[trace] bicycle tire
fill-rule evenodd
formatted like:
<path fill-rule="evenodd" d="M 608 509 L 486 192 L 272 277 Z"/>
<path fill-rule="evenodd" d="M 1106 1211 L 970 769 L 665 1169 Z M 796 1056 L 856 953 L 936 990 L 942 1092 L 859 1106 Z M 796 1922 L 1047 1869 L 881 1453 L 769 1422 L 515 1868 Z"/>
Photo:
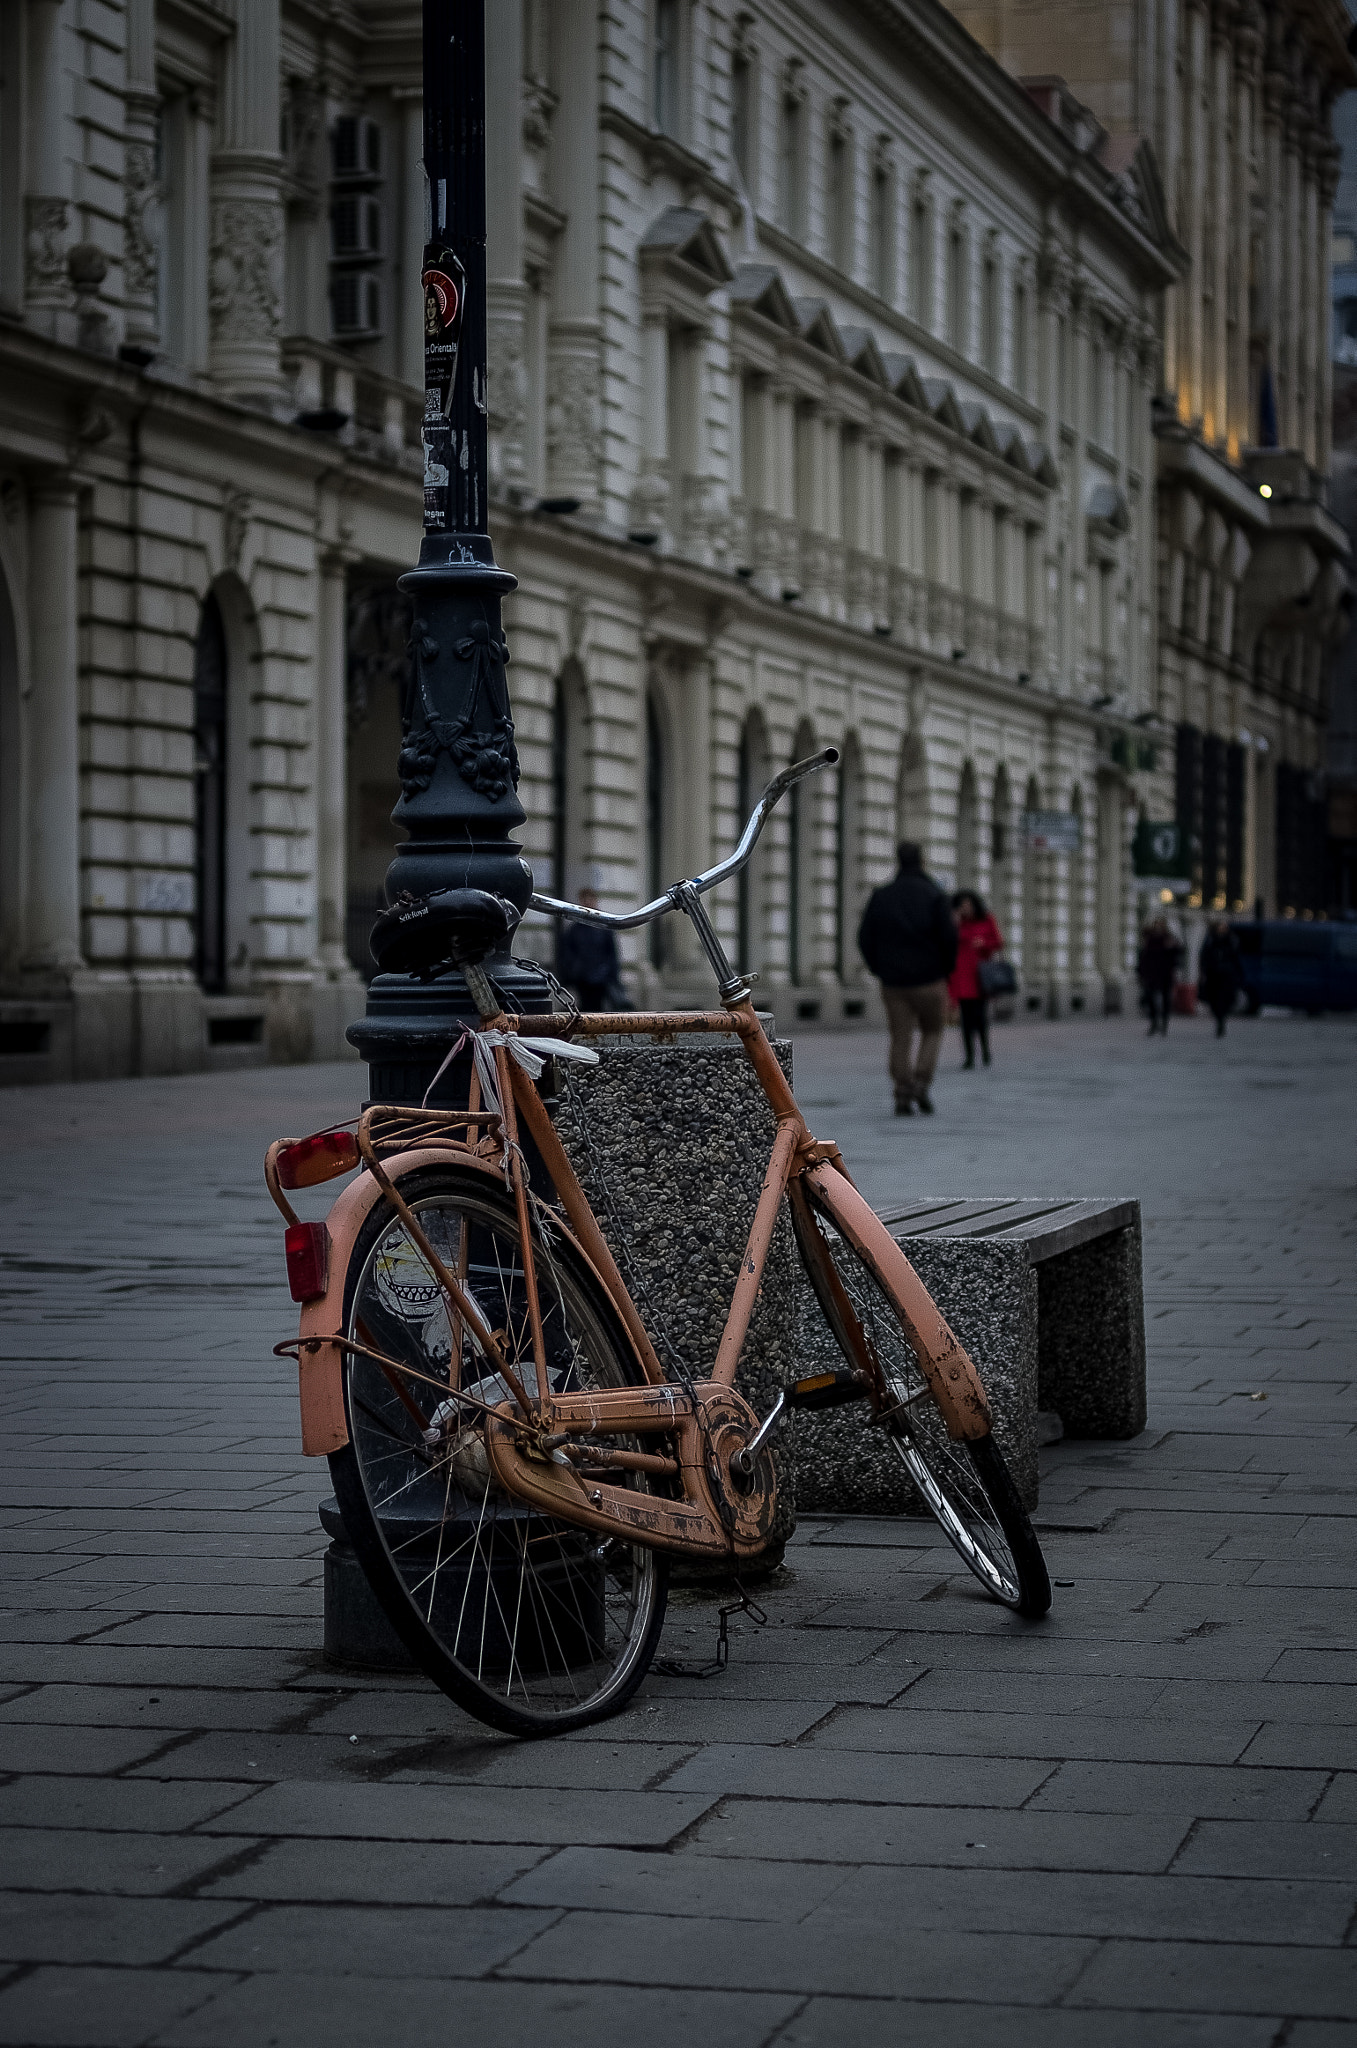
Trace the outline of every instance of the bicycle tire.
<path fill-rule="evenodd" d="M 1051 1608 L 1051 1584 L 1042 1549 L 999 1447 L 992 1435 L 954 1443 L 919 1365 L 889 1281 L 870 1254 L 850 1242 L 813 1184 L 803 1179 L 806 1208 L 794 1201 L 792 1211 L 801 1258 L 833 1337 L 854 1370 L 862 1365 L 862 1338 L 875 1369 L 883 1376 L 886 1400 L 897 1412 L 887 1430 L 922 1504 L 990 1596 L 1026 1618 L 1038 1619 Z M 847 1314 L 823 1280 L 803 1234 L 808 1228 L 817 1230 L 850 1306 Z"/>
<path fill-rule="evenodd" d="M 379 1602 L 417 1663 L 458 1704 L 491 1726 L 523 1738 L 562 1733 L 614 1714 L 631 1698 L 653 1659 L 665 1615 L 668 1564 L 656 1551 L 598 1537 L 516 1502 L 493 1483 L 474 1408 L 456 1405 L 457 1390 L 494 1404 L 510 1397 L 499 1379 L 453 1377 L 454 1358 L 476 1356 L 416 1244 L 386 1197 L 374 1206 L 357 1238 L 344 1279 L 345 1332 L 393 1362 L 385 1367 L 361 1353 L 346 1353 L 343 1382 L 349 1441 L 329 1462 L 346 1531 Z M 485 1173 L 451 1164 L 414 1171 L 397 1184 L 440 1258 L 455 1271 L 457 1264 L 529 1393 L 536 1389 L 514 1200 Z M 641 1383 L 644 1378 L 605 1294 L 571 1242 L 548 1225 L 533 1235 L 549 1380 L 557 1391 Z M 628 1473 L 625 1483 L 648 1487 L 654 1482 Z"/>

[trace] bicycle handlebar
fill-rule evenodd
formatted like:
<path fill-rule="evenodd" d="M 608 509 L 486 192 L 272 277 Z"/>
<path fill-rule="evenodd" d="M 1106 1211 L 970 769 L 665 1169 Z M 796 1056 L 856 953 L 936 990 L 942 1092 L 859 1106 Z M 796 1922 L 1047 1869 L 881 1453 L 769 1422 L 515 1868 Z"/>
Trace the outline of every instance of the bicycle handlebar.
<path fill-rule="evenodd" d="M 787 791 L 806 776 L 837 763 L 840 757 L 837 748 L 829 747 L 815 755 L 786 767 L 767 784 L 734 851 L 724 860 L 690 880 L 688 886 L 700 896 L 739 871 L 747 863 L 772 810 Z M 632 929 L 648 923 L 676 907 L 673 888 L 658 899 L 629 912 L 610 913 L 536 893 L 530 899 L 531 909 L 614 930 Z"/>

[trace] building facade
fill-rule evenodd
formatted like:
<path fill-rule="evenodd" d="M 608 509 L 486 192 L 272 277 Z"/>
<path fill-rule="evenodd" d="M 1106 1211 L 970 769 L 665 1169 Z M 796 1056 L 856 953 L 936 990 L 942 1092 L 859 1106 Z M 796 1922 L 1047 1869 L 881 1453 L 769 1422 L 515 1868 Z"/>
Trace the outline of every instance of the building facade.
<path fill-rule="evenodd" d="M 1035 1008 L 1098 1007 L 1120 999 L 1133 917 L 1130 828 L 1163 761 L 1157 746 L 1152 394 L 1159 380 L 1155 298 L 1180 267 L 1148 148 L 1110 164 L 1100 128 L 1066 97 L 1025 93 L 934 0 L 738 7 L 695 0 L 534 0 L 489 9 L 490 401 L 495 545 L 521 586 L 506 608 L 530 856 L 541 886 L 629 902 L 727 848 L 767 774 L 816 746 L 838 745 L 840 768 L 802 788 L 717 916 L 780 1018 L 838 1022 L 874 1014 L 854 942 L 859 907 L 908 833 L 941 878 L 991 895 Z M 371 0 L 338 13 L 297 0 L 128 0 L 92 13 L 71 0 L 14 0 L 0 30 L 0 1077 L 139 1072 L 334 1053 L 361 1005 L 367 934 L 391 851 L 407 623 L 395 576 L 416 558 L 420 527 L 422 169 L 418 6 Z M 639 995 L 682 1000 L 708 993 L 683 926 L 627 962 Z"/>
<path fill-rule="evenodd" d="M 1157 153 L 1174 232 L 1191 257 L 1189 271 L 1163 302 L 1163 391 L 1157 409 L 1159 716 L 1174 728 L 1173 776 L 1154 792 L 1156 814 L 1178 821 L 1187 901 L 1201 907 L 1309 916 L 1326 910 L 1323 772 L 1330 655 L 1346 629 L 1348 539 L 1328 504 L 1334 406 L 1329 327 L 1332 216 L 1342 156 L 1332 128 L 1335 103 L 1357 80 L 1348 45 L 1351 20 L 1340 0 L 1144 0 L 1116 8 L 1078 5 L 1069 0 L 957 0 L 956 13 L 1014 75 L 1062 74 L 1111 134 L 1110 161 L 1150 138 Z"/>

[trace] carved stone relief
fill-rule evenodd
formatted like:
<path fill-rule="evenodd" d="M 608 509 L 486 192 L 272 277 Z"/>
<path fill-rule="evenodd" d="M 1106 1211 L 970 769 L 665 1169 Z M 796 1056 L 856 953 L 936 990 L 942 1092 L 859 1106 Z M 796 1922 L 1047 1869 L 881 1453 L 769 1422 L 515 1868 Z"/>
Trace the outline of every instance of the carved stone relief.
<path fill-rule="evenodd" d="M 488 380 L 489 424 L 491 432 L 498 437 L 499 471 L 504 480 L 515 481 L 522 477 L 526 468 L 524 443 L 528 400 L 528 377 L 523 341 L 522 314 L 516 309 L 488 312 Z"/>
<path fill-rule="evenodd" d="M 601 451 L 601 411 L 599 363 L 593 346 L 586 350 L 569 347 L 553 348 L 547 421 L 548 457 L 552 491 L 569 492 L 589 503 L 597 498 Z"/>
<path fill-rule="evenodd" d="M 25 200 L 25 292 L 29 301 L 64 305 L 69 299 L 66 265 L 66 238 L 69 226 L 70 207 L 65 199 L 28 195 Z"/>
<path fill-rule="evenodd" d="M 128 295 L 153 301 L 157 290 L 159 253 L 158 236 L 159 189 L 155 176 L 155 153 L 153 143 L 147 140 L 133 140 L 126 143 L 124 155 L 124 284 Z"/>
<path fill-rule="evenodd" d="M 267 200 L 230 199 L 217 202 L 213 209 L 211 247 L 209 303 L 214 345 L 267 344 L 278 339 L 282 314 L 282 223 L 278 207 Z"/>

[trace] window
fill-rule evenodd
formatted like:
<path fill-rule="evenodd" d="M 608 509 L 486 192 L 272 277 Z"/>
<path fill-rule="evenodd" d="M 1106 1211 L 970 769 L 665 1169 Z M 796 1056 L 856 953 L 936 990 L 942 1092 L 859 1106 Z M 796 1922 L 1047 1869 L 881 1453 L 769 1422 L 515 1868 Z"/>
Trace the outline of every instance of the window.
<path fill-rule="evenodd" d="M 747 51 L 737 48 L 733 56 L 731 90 L 731 141 L 732 153 L 747 195 L 752 197 L 753 184 L 754 91 L 753 64 Z"/>
<path fill-rule="evenodd" d="M 992 374 L 997 375 L 999 369 L 1000 347 L 1000 266 L 997 252 L 991 247 L 985 254 L 982 276 L 982 359 L 984 367 Z"/>
<path fill-rule="evenodd" d="M 216 597 L 210 592 L 203 605 L 194 652 L 195 843 L 196 879 L 195 967 L 201 987 L 210 994 L 223 991 L 227 980 L 226 881 L 228 775 L 227 726 L 227 644 L 221 611 Z"/>
<path fill-rule="evenodd" d="M 932 324 L 933 275 L 932 216 L 926 196 L 921 190 L 915 197 L 911 211 L 911 309 L 915 320 L 926 328 Z"/>
<path fill-rule="evenodd" d="M 678 131 L 679 13 L 678 0 L 656 0 L 653 55 L 652 110 L 653 125 L 663 134 L 676 137 Z"/>
<path fill-rule="evenodd" d="M 1018 281 L 1013 292 L 1012 385 L 1021 395 L 1026 396 L 1028 389 L 1028 297 L 1025 283 Z"/>
<path fill-rule="evenodd" d="M 851 272 L 854 266 L 854 208 L 852 139 L 837 113 L 829 134 L 826 191 L 826 243 L 828 256 L 842 271 Z"/>
<path fill-rule="evenodd" d="M 668 885 L 665 860 L 664 804 L 664 748 L 660 717 L 653 698 L 646 697 L 646 834 L 647 896 L 651 900 L 659 896 Z M 652 966 L 660 970 L 666 964 L 668 935 L 665 919 L 658 919 L 647 927 L 649 955 Z"/>
<path fill-rule="evenodd" d="M 960 221 L 954 219 L 948 234 L 947 257 L 947 294 L 948 340 L 955 349 L 964 352 L 968 341 L 968 321 L 965 235 Z"/>
<path fill-rule="evenodd" d="M 872 289 L 883 299 L 892 300 L 894 289 L 894 213 L 891 168 L 888 161 L 879 154 L 873 167 L 871 184 L 869 234 Z"/>
<path fill-rule="evenodd" d="M 330 214 L 330 294 L 332 331 L 336 340 L 347 342 L 373 340 L 380 336 L 384 308 L 380 270 L 384 241 L 382 190 L 383 138 L 379 124 L 368 117 L 351 114 L 338 117 L 331 132 L 332 192 Z"/>
<path fill-rule="evenodd" d="M 780 223 L 788 233 L 800 238 L 804 236 L 805 165 L 802 138 L 804 123 L 804 95 L 794 79 L 784 89 L 780 110 L 779 135 L 779 176 L 778 203 Z"/>
<path fill-rule="evenodd" d="M 763 839 L 738 877 L 738 964 L 743 971 L 754 971 L 763 965 L 763 915 L 767 839 Z M 737 830 L 742 830 L 769 778 L 767 739 L 759 712 L 751 709 L 742 727 L 738 757 Z"/>

